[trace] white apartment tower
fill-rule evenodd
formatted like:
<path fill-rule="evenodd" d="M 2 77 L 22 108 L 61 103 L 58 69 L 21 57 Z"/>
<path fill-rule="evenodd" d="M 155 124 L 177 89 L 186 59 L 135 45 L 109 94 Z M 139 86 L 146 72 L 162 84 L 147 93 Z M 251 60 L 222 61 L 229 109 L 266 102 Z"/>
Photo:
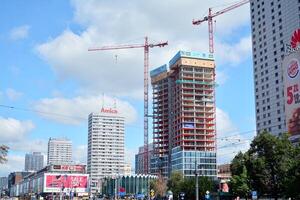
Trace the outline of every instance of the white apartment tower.
<path fill-rule="evenodd" d="M 25 157 L 25 171 L 37 171 L 43 168 L 44 164 L 44 156 L 40 153 L 42 152 L 32 152 L 34 153 L 26 154 Z"/>
<path fill-rule="evenodd" d="M 99 113 L 90 113 L 88 120 L 88 144 L 87 167 L 87 171 L 90 176 L 91 183 L 90 181 L 91 192 L 95 193 L 95 192 L 100 190 L 101 180 L 105 177 L 115 177 L 124 173 L 125 154 L 124 135 L 124 117 L 121 116 L 117 110 L 113 109 L 108 109 L 102 108 Z"/>
<path fill-rule="evenodd" d="M 65 165 L 72 164 L 72 143 L 70 140 L 63 138 L 49 138 L 48 145 L 48 152 L 47 165 L 52 164 Z"/>
<path fill-rule="evenodd" d="M 266 130 L 275 135 L 278 135 L 287 131 L 285 122 L 284 93 L 283 88 L 282 61 L 286 53 L 287 47 L 290 43 L 293 32 L 300 27 L 300 0 L 250 0 L 251 19 L 252 29 L 252 44 L 254 72 L 255 99 L 256 109 L 256 127 L 258 132 Z"/>

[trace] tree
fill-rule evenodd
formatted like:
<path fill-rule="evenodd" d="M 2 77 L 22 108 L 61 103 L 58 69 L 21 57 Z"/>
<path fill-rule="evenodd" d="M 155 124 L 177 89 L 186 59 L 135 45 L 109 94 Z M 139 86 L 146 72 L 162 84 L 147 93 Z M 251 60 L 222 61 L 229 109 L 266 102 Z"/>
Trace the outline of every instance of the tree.
<path fill-rule="evenodd" d="M 185 193 L 185 199 L 186 199 L 190 200 L 195 199 L 196 195 L 195 197 L 195 178 L 193 177 L 185 177 L 183 181 L 181 182 L 180 183 L 180 190 Z"/>
<path fill-rule="evenodd" d="M 213 191 L 214 187 L 214 184 L 212 180 L 208 177 L 204 176 L 200 176 L 199 179 L 199 191 L 200 197 L 204 197 L 206 193 L 206 191 L 211 191 L 209 192 Z"/>
<path fill-rule="evenodd" d="M 243 169 L 247 160 L 247 156 L 241 152 L 239 152 L 234 158 L 232 161 L 230 166 L 230 170 L 232 174 L 237 175 L 241 174 L 243 171 Z"/>
<path fill-rule="evenodd" d="M 288 139 L 288 135 L 284 135 L 279 137 L 272 135 L 267 132 L 263 132 L 258 135 L 253 141 L 250 146 L 248 153 L 249 157 L 246 164 L 249 175 L 251 178 L 251 186 L 261 194 L 268 194 L 272 196 L 276 199 L 284 194 L 284 188 L 288 173 L 293 164 L 295 156 L 295 148 Z"/>
<path fill-rule="evenodd" d="M 300 146 L 297 146 L 295 150 L 296 151 L 296 155 L 294 160 L 293 165 L 288 171 L 287 179 L 285 179 L 285 183 L 284 192 L 286 197 L 291 197 L 295 199 L 300 199 L 299 184 L 300 186 Z"/>
<path fill-rule="evenodd" d="M 300 178 L 299 159 L 296 157 L 300 158 L 300 149 L 292 144 L 288 139 L 288 135 L 284 134 L 278 137 L 272 135 L 267 132 L 263 132 L 256 136 L 252 142 L 248 151 L 244 154 L 240 152 L 233 160 L 231 163 L 232 179 L 231 183 L 232 191 L 236 194 L 242 193 L 247 190 L 256 190 L 259 195 L 268 195 L 274 197 L 276 200 L 280 196 L 292 197 L 297 196 L 298 189 L 294 188 L 295 185 L 299 186 Z"/>
<path fill-rule="evenodd" d="M 182 193 L 181 187 L 180 189 L 181 183 L 184 179 L 184 178 L 181 172 L 172 172 L 169 180 L 167 185 L 169 190 L 171 190 L 173 193 L 174 198 L 178 198 L 176 197 L 178 196 L 181 191 Z"/>
<path fill-rule="evenodd" d="M 246 167 L 244 164 L 242 171 L 239 175 L 233 175 L 230 182 L 231 188 L 233 195 L 247 198 L 250 191 L 249 181 Z"/>
<path fill-rule="evenodd" d="M 161 176 L 153 182 L 152 186 L 155 192 L 155 195 L 159 198 L 161 198 L 165 196 L 167 189 L 167 185 L 166 180 L 162 177 Z"/>
<path fill-rule="evenodd" d="M 7 160 L 7 155 L 9 147 L 5 145 L 0 145 L 0 164 L 2 164 L 6 162 Z"/>

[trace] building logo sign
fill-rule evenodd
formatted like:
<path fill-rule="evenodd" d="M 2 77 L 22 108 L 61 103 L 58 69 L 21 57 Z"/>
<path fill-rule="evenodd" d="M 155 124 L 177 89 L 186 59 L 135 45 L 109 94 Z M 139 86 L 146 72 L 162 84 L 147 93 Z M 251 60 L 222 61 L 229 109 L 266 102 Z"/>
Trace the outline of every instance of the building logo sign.
<path fill-rule="evenodd" d="M 296 51 L 292 53 L 291 53 L 284 58 L 282 66 L 283 66 L 284 88 L 285 102 L 286 124 L 291 141 L 298 142 L 296 141 L 300 139 L 300 77 L 299 72 L 300 68 L 299 64 L 300 56 L 300 51 Z"/>
<path fill-rule="evenodd" d="M 298 75 L 299 71 L 299 61 L 296 59 L 292 59 L 289 63 L 287 69 L 287 73 L 290 78 L 294 78 Z"/>
<path fill-rule="evenodd" d="M 291 44 L 286 44 L 286 52 L 289 53 L 290 53 L 300 50 L 300 29 L 296 29 L 298 30 L 295 30 L 291 38 L 290 43 Z"/>
<path fill-rule="evenodd" d="M 119 112 L 117 110 L 110 108 L 102 108 L 101 111 L 101 113 L 113 114 L 117 114 Z"/>
<path fill-rule="evenodd" d="M 293 35 L 291 39 L 291 46 L 293 49 L 297 48 L 300 43 L 300 29 L 296 29 L 298 30 L 294 31 Z"/>

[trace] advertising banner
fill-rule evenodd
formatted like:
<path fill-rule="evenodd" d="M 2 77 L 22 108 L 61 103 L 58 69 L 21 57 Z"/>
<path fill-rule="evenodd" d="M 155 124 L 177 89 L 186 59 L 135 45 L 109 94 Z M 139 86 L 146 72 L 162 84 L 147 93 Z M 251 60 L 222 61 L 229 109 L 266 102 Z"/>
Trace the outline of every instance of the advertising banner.
<path fill-rule="evenodd" d="M 59 192 L 63 190 L 65 192 L 70 192 L 72 189 L 76 192 L 86 192 L 86 191 L 88 187 L 88 175 L 86 174 L 46 174 L 48 173 L 44 174 L 44 192 Z"/>
<path fill-rule="evenodd" d="M 291 137 L 290 138 L 292 141 L 297 140 L 300 136 L 300 52 L 298 51 L 290 54 L 284 58 L 283 63 L 284 90 L 285 100 L 285 106 L 286 122 L 287 130 Z"/>
<path fill-rule="evenodd" d="M 183 123 L 183 128 L 191 128 L 191 129 L 195 128 L 195 126 L 193 122 L 189 123 Z"/>
<path fill-rule="evenodd" d="M 77 172 L 81 172 L 81 173 L 85 172 L 85 165 L 53 165 L 53 170 L 56 171 L 68 171 Z"/>

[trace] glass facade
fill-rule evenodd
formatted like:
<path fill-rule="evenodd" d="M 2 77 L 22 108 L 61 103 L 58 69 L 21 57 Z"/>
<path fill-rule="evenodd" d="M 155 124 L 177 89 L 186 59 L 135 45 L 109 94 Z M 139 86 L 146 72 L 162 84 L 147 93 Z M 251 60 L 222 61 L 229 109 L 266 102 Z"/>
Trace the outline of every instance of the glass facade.
<path fill-rule="evenodd" d="M 102 194 L 111 197 L 118 196 L 144 194 L 145 196 L 147 195 L 149 191 L 148 192 L 149 185 L 151 180 L 153 180 L 157 178 L 157 176 L 149 175 L 136 175 L 132 176 L 122 176 L 114 178 L 108 177 L 110 178 L 105 178 L 103 179 L 102 188 Z"/>
<path fill-rule="evenodd" d="M 183 150 L 179 147 L 177 147 L 172 149 L 172 171 L 179 171 L 186 176 L 194 176 L 195 174 L 195 167 L 197 166 L 198 173 L 201 177 L 201 175 L 205 176 L 216 177 L 217 173 L 216 158 L 216 152 L 198 151 L 191 151 Z"/>

